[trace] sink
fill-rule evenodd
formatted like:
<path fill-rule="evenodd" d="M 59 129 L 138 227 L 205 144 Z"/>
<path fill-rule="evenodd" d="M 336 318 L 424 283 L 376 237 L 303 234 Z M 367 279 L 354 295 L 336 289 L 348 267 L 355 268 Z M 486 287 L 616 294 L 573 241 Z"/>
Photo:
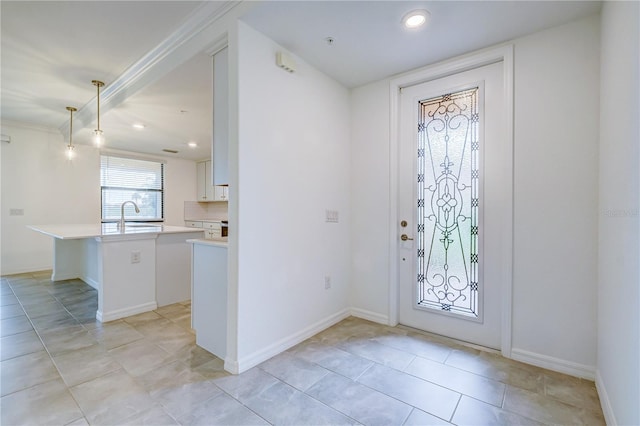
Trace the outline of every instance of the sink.
<path fill-rule="evenodd" d="M 101 228 L 103 235 L 118 235 L 127 233 L 128 234 L 155 233 L 162 232 L 163 228 L 163 223 L 128 222 L 125 222 L 124 228 L 120 228 L 119 223 L 115 222 L 110 222 L 108 223 L 103 223 Z"/>

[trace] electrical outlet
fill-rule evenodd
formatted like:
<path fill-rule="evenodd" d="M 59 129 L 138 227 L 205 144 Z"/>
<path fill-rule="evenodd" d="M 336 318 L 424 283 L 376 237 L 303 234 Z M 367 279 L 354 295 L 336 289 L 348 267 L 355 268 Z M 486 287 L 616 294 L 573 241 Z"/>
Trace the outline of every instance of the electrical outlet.
<path fill-rule="evenodd" d="M 24 209 L 21 209 L 13 208 L 11 209 L 10 210 L 10 216 L 23 216 L 24 214 Z"/>
<path fill-rule="evenodd" d="M 325 289 L 327 289 L 327 290 L 331 288 L 331 277 L 329 276 L 325 276 Z"/>
<path fill-rule="evenodd" d="M 140 263 L 141 259 L 141 252 L 139 251 L 132 251 L 131 254 L 131 262 L 132 264 L 136 263 Z"/>
<path fill-rule="evenodd" d="M 325 220 L 326 222 L 337 223 L 339 222 L 339 212 L 336 210 L 326 210 L 326 218 Z"/>

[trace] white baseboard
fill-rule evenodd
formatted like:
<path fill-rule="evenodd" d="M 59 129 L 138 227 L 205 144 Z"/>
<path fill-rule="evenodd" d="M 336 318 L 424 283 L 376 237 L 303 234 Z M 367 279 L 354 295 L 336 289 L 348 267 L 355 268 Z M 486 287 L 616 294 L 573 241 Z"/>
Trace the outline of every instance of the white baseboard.
<path fill-rule="evenodd" d="M 99 290 L 98 285 L 99 287 L 99 283 L 95 280 L 85 276 L 80 277 L 81 280 L 96 290 Z"/>
<path fill-rule="evenodd" d="M 518 361 L 566 374 L 577 377 L 594 380 L 596 372 L 595 366 L 590 366 L 561 359 L 516 348 L 512 348 L 511 353 L 511 358 Z"/>
<path fill-rule="evenodd" d="M 227 357 L 224 361 L 224 370 L 232 374 L 239 374 L 239 365 L 237 361 Z"/>
<path fill-rule="evenodd" d="M 31 267 L 15 268 L 11 268 L 13 267 L 6 268 L 6 265 L 4 265 L 0 273 L 1 276 L 18 275 L 18 274 L 33 273 L 47 271 L 52 272 L 52 265 L 44 266 Z"/>
<path fill-rule="evenodd" d="M 352 316 L 367 320 L 385 325 L 389 325 L 389 319 L 387 315 L 383 315 L 375 312 L 362 309 L 358 308 L 350 308 L 350 312 Z"/>
<path fill-rule="evenodd" d="M 155 301 L 147 303 L 122 309 L 115 310 L 108 312 L 103 312 L 98 310 L 96 314 L 96 319 L 101 322 L 107 322 L 142 313 L 150 311 L 157 309 L 157 305 Z"/>
<path fill-rule="evenodd" d="M 595 381 L 596 387 L 604 417 L 607 425 L 613 426 L 618 424 L 615 418 L 615 415 L 611 405 L 611 403 L 599 370 L 596 370 L 596 377 Z"/>
<path fill-rule="evenodd" d="M 58 272 L 53 272 L 51 277 L 51 281 L 55 282 L 69 280 L 76 279 L 80 278 L 80 275 L 76 273 L 68 273 L 66 274 Z"/>
<path fill-rule="evenodd" d="M 346 308 L 297 332 L 253 353 L 236 360 L 225 358 L 225 369 L 233 374 L 239 374 L 261 363 L 324 330 L 350 316 L 350 309 Z"/>

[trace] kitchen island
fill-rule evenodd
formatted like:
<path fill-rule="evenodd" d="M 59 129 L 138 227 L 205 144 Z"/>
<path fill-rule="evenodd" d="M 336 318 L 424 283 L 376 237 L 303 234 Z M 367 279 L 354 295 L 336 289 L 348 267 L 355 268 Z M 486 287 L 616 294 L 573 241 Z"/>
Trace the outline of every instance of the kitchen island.
<path fill-rule="evenodd" d="M 153 310 L 157 307 L 190 299 L 191 263 L 191 249 L 186 240 L 203 238 L 203 230 L 178 226 L 157 225 L 150 223 L 128 223 L 120 230 L 117 223 L 99 224 L 55 225 L 33 225 L 31 229 L 54 238 L 52 282 L 78 278 L 98 290 L 98 310 L 96 314 L 97 321 L 106 322 Z"/>

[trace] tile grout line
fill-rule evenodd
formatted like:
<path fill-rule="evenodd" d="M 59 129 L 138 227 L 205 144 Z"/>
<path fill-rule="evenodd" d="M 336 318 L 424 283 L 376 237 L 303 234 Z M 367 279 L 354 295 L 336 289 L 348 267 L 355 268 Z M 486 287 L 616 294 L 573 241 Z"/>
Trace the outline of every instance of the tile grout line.
<path fill-rule="evenodd" d="M 257 416 L 262 419 L 268 424 L 273 425 L 273 424 L 269 422 L 269 421 L 239 400 L 222 388 L 220 388 L 213 380 L 213 384 L 220 390 L 225 394 L 231 398 L 250 411 Z M 219 395 L 218 396 L 209 398 L 205 401 L 209 401 L 218 397 Z"/>
<path fill-rule="evenodd" d="M 60 369 L 49 349 L 42 338 L 39 331 L 36 328 L 31 317 L 24 308 L 24 306 L 20 300 L 19 296 L 15 295 L 25 315 L 31 324 L 34 331 L 40 340 L 44 349 L 53 365 L 57 370 L 59 378 L 65 386 L 66 390 L 75 403 L 85 419 L 87 419 L 87 413 L 84 411 L 71 390 L 72 387 L 78 386 L 100 378 L 102 378 L 116 371 L 121 370 L 127 374 L 129 374 L 119 362 L 115 358 L 113 361 L 121 367 L 117 370 L 111 371 L 72 386 L 69 385 L 64 378 Z M 91 330 L 87 329 L 85 325 L 80 322 L 68 309 L 64 303 L 55 295 L 48 293 L 61 304 L 63 308 L 71 317 L 75 319 L 82 328 L 89 334 L 91 334 Z M 52 379 L 15 392 L 17 392 L 35 387 L 40 385 L 58 379 Z M 95 344 L 100 345 L 100 343 L 97 339 Z M 83 347 L 82 349 L 70 350 L 69 352 L 84 349 Z M 135 380 L 135 376 L 131 378 Z M 145 388 L 145 392 L 148 393 Z M 59 355 L 65 354 L 63 353 Z"/>
<path fill-rule="evenodd" d="M 86 419 L 86 415 L 70 390 L 68 385 L 65 381 L 58 367 L 38 331 L 33 323 L 32 319 L 24 308 L 23 304 L 19 297 L 15 292 L 9 280 L 7 280 L 8 285 L 21 308 L 25 316 L 31 325 L 33 331 L 41 342 L 43 348 L 57 372 L 59 377 L 48 380 L 23 389 L 20 389 L 6 395 L 2 395 L 2 398 L 20 392 L 60 379 L 65 386 L 65 390 L 73 400 L 82 416 L 69 422 L 68 424 L 72 423 L 81 419 Z M 25 354 L 21 356 L 28 355 L 29 354 Z"/>
<path fill-rule="evenodd" d="M 66 391 L 75 403 L 78 409 L 82 414 L 83 418 L 87 419 L 87 415 L 84 411 L 75 397 L 71 391 L 70 388 L 64 379 L 60 370 L 54 359 L 41 336 L 39 331 L 38 331 L 33 323 L 32 319 L 25 310 L 20 298 L 16 295 L 10 282 L 8 282 L 25 315 L 31 324 L 33 330 L 36 334 L 40 340 L 43 347 L 50 361 L 56 370 L 59 377 L 54 379 L 49 380 L 35 385 L 12 393 L 11 394 L 35 387 L 52 381 L 60 379 L 64 385 Z M 62 305 L 63 307 L 68 314 L 73 316 L 66 308 L 63 303 Z M 53 297 L 57 300 L 58 299 L 54 296 Z M 76 419 L 75 421 L 80 419 Z"/>
<path fill-rule="evenodd" d="M 448 422 L 453 418 L 463 395 L 470 398 L 492 407 L 501 408 L 487 402 L 483 401 L 459 391 L 447 387 L 441 384 L 430 381 L 410 373 L 406 371 L 407 366 L 404 370 L 400 370 L 387 366 L 369 358 L 365 358 L 348 350 L 348 348 L 342 347 L 338 347 L 342 350 L 356 357 L 372 362 L 373 364 L 368 367 L 355 379 L 353 380 L 332 370 L 329 370 L 356 383 L 366 387 L 373 391 L 378 392 L 395 400 L 421 411 L 420 408 L 414 406 L 376 389 L 370 387 L 363 383 L 357 380 L 376 364 L 408 375 L 412 377 L 459 394 L 458 400 L 449 420 L 442 419 Z M 458 370 L 465 373 L 472 374 L 480 378 L 488 380 L 497 383 L 505 385 L 503 393 L 503 401 L 506 396 L 506 390 L 507 384 L 479 374 L 446 364 L 438 363 Z M 391 348 L 414 356 L 409 365 L 417 358 L 425 359 L 426 361 L 438 362 L 434 360 L 428 359 L 402 349 L 387 345 L 385 343 L 374 340 L 376 342 Z M 441 419 L 443 418 L 432 413 L 426 413 Z M 447 358 L 454 351 L 450 350 Z"/>
<path fill-rule="evenodd" d="M 402 423 L 402 426 L 405 426 L 409 418 L 411 417 L 415 410 L 419 410 L 415 407 L 411 406 L 412 408 L 408 415 L 404 420 Z"/>
<path fill-rule="evenodd" d="M 428 383 L 432 384 L 441 388 L 449 390 L 460 395 L 460 399 L 462 395 L 475 399 L 477 399 L 460 391 L 450 388 L 445 385 L 431 381 L 406 371 L 406 370 L 413 361 L 418 358 L 424 359 L 428 361 L 433 361 L 419 356 L 409 352 L 397 348 L 393 348 L 412 355 L 413 355 L 412 361 L 402 370 L 396 369 L 367 358 L 362 358 L 368 360 L 376 364 L 386 367 Z M 489 378 L 481 375 L 478 375 L 474 373 L 459 369 L 453 366 L 449 366 L 450 368 L 454 368 L 463 372 L 476 375 L 480 378 L 483 378 L 491 381 L 505 385 L 505 393 L 506 391 L 506 384 Z M 496 406 L 485 401 L 480 401 L 486 404 L 493 406 Z M 368 370 L 371 366 L 361 374 L 358 379 Z M 360 356 L 350 352 L 348 352 L 355 356 Z M 434 415 L 436 414 L 430 413 L 428 413 Z M 346 347 L 344 350 L 346 351 Z M 374 390 L 376 389 L 370 388 Z"/>
<path fill-rule="evenodd" d="M 412 408 L 411 412 L 416 409 L 423 412 L 446 421 L 446 420 L 440 417 L 435 414 L 424 411 L 417 407 L 393 396 L 371 387 L 359 381 L 359 380 L 363 375 L 377 364 L 378 365 L 392 369 L 401 373 L 404 371 L 397 370 L 380 363 L 374 360 L 362 357 L 349 351 L 344 348 L 340 349 L 351 355 L 370 362 L 373 363 L 367 367 L 356 379 L 352 379 L 343 375 L 340 373 L 324 367 L 322 365 L 312 362 L 313 363 L 351 381 L 355 384 L 362 386 L 372 391 L 379 393 L 396 401 Z M 418 379 L 431 383 L 423 379 L 416 377 Z M 461 393 L 453 390 L 452 391 L 461 395 Z M 442 386 L 435 384 L 436 385 L 442 387 Z"/>
<path fill-rule="evenodd" d="M 453 419 L 461 401 L 463 395 L 461 392 L 455 407 L 454 408 L 448 421 L 450 423 L 452 423 Z"/>
<path fill-rule="evenodd" d="M 359 424 L 359 422 L 340 410 L 336 409 L 321 401 L 306 392 L 299 389 L 279 378 L 273 375 L 267 371 L 262 369 L 261 367 L 257 366 L 263 372 L 279 381 L 285 385 L 294 389 L 300 392 L 306 396 L 310 398 L 328 408 L 350 419 Z M 315 385 L 318 382 L 328 375 L 328 373 L 332 371 L 321 366 L 320 367 L 324 369 L 328 372 L 320 379 L 308 388 L 309 389 Z"/>
<path fill-rule="evenodd" d="M 299 359 L 319 367 L 326 371 L 324 375 L 304 390 L 300 389 L 273 375 L 259 366 L 260 371 L 274 378 L 285 385 L 303 394 L 307 397 L 336 412 L 341 414 L 347 418 L 355 421 L 355 419 L 328 405 L 307 393 L 307 391 L 320 381 L 324 379 L 330 372 L 346 379 L 351 383 L 361 386 L 399 402 L 411 408 L 407 416 L 402 423 L 406 423 L 409 418 L 416 410 L 423 411 L 409 403 L 398 399 L 379 390 L 371 387 L 359 381 L 366 374 L 375 366 L 382 366 L 389 369 L 408 376 L 442 388 L 447 389 L 458 394 L 458 398 L 449 420 L 445 420 L 451 422 L 460 408 L 463 395 L 472 400 L 487 406 L 492 410 L 501 410 L 505 413 L 521 416 L 525 419 L 533 420 L 528 416 L 505 408 L 506 402 L 508 396 L 507 392 L 510 388 L 514 390 L 523 391 L 522 399 L 530 408 L 538 406 L 546 401 L 559 403 L 567 407 L 566 413 L 576 413 L 576 410 L 585 411 L 588 416 L 592 411 L 594 415 L 600 415 L 597 411 L 592 409 L 585 405 L 591 401 L 590 394 L 586 393 L 582 396 L 582 391 L 579 395 L 579 402 L 575 403 L 566 401 L 557 397 L 565 395 L 555 390 L 555 382 L 562 378 L 546 375 L 544 369 L 532 371 L 525 368 L 521 368 L 514 364 L 498 362 L 489 356 L 478 357 L 478 360 L 469 359 L 473 362 L 480 362 L 507 374 L 510 379 L 512 373 L 519 373 L 516 377 L 516 384 L 512 385 L 501 380 L 497 380 L 492 377 L 477 373 L 477 371 L 490 371 L 483 368 L 480 370 L 474 367 L 476 371 L 471 371 L 456 365 L 447 364 L 454 354 L 454 349 L 449 349 L 446 356 L 442 362 L 421 356 L 410 351 L 393 346 L 376 340 L 372 336 L 366 337 L 370 334 L 368 329 L 349 328 L 349 326 L 343 330 L 338 330 L 340 334 L 333 335 L 336 337 L 327 336 L 332 342 L 337 337 L 350 333 L 350 337 L 359 337 L 368 341 L 374 341 L 388 347 L 408 355 L 412 355 L 411 361 L 401 369 L 397 369 L 387 366 L 381 362 L 364 357 L 351 351 L 352 348 L 347 348 L 339 345 L 344 340 L 339 340 L 333 344 L 326 344 L 327 347 L 342 351 L 346 354 L 370 364 L 353 379 L 331 369 L 323 366 L 315 361 L 310 361 L 300 356 L 295 351 L 290 354 Z M 468 395 L 462 392 L 457 391 L 439 383 L 430 381 L 406 371 L 418 358 L 452 368 L 460 372 L 466 373 L 488 381 L 492 383 L 498 383 L 504 385 L 500 406 L 496 406 Z M 58 377 L 5 395 L 6 396 L 44 384 L 59 379 L 64 383 L 66 390 L 70 395 L 85 420 L 88 421 L 84 412 L 62 376 L 61 371 L 51 354 L 50 350 L 44 343 L 41 333 L 46 333 L 47 330 L 38 331 L 35 326 L 33 320 L 24 307 L 24 301 L 16 295 L 14 287 L 27 293 L 22 296 L 28 298 L 33 297 L 35 301 L 39 296 L 37 291 L 32 291 L 29 287 L 31 285 L 25 277 L 24 288 L 22 279 L 19 284 L 13 284 L 8 280 L 4 281 L 10 290 L 22 312 L 31 326 L 33 331 L 40 341 L 44 350 L 43 352 L 47 354 L 58 374 Z M 84 322 L 80 320 L 70 311 L 65 303 L 61 299 L 66 296 L 63 292 L 54 295 L 49 287 L 44 288 L 52 298 L 61 305 L 64 311 L 80 325 L 88 333 L 97 341 L 93 344 L 103 345 L 100 340 L 91 334 L 97 329 L 89 330 Z M 520 377 L 520 370 L 526 373 L 530 373 L 538 377 L 542 376 L 543 384 L 542 389 L 537 391 L 535 387 L 529 390 L 529 387 L 519 387 L 526 386 L 523 380 L 529 380 L 529 376 Z M 216 383 L 214 378 L 209 379 L 203 372 L 204 381 L 209 381 L 224 394 L 226 394 L 259 418 L 266 421 L 266 419 L 219 387 Z M 185 333 L 191 331 L 179 325 L 170 318 L 154 311 L 159 316 L 157 317 L 169 321 L 165 324 L 173 324 L 181 328 Z M 151 398 L 153 405 L 161 408 L 163 412 L 177 422 L 177 419 L 166 411 L 163 404 L 158 400 Z M 118 360 L 114 359 L 117 365 L 141 386 L 145 393 L 150 396 L 150 392 L 137 381 L 136 377 L 130 375 Z M 45 281 L 35 277 L 31 277 L 35 289 L 35 285 L 46 284 Z M 123 322 L 137 331 L 138 328 L 125 321 Z M 123 344 L 134 343 L 143 339 L 147 339 L 147 335 L 143 335 L 143 338 L 135 341 Z M 476 364 L 460 364 L 460 362 L 456 362 L 457 364 L 469 367 Z M 97 379 L 113 372 L 111 371 L 91 380 Z M 561 417 L 567 415 L 561 410 L 558 415 Z M 142 413 L 138 413 L 126 418 L 129 419 Z M 172 355 L 164 349 L 160 348 L 165 353 Z M 211 397 L 206 400 L 207 402 L 216 397 Z M 465 361 L 463 356 L 459 361 Z M 512 371 L 512 367 L 519 371 Z M 358 332 L 365 335 L 359 336 Z M 587 389 L 579 389 L 587 392 Z M 560 392 L 564 389 L 566 388 L 560 388 Z M 385 361 L 386 358 L 379 358 Z M 112 348 L 115 349 L 123 345 Z M 377 330 L 371 330 L 373 333 Z M 385 330 L 382 330 L 382 336 Z M 24 354 L 19 356 L 30 355 Z M 366 334 L 362 332 L 366 330 Z M 81 347 L 79 350 L 85 349 Z M 529 385 L 529 381 L 525 382 Z M 430 413 L 428 414 L 438 417 Z M 71 422 L 81 419 L 79 418 Z M 551 393 L 557 396 L 550 395 Z"/>

